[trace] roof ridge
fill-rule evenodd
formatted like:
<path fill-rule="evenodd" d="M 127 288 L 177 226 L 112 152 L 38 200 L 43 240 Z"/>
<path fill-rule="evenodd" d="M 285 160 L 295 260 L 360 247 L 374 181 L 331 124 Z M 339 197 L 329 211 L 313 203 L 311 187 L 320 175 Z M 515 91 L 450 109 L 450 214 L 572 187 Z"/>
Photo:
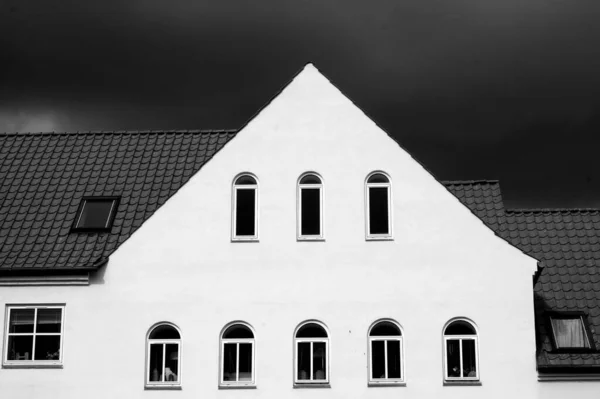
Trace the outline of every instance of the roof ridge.
<path fill-rule="evenodd" d="M 61 135 L 90 135 L 113 134 L 161 134 L 165 133 L 172 134 L 182 133 L 203 134 L 237 133 L 239 129 L 162 129 L 151 129 L 147 130 L 96 130 L 82 131 L 60 132 L 0 132 L 0 136 L 15 136 L 19 135 L 26 136 Z"/>
<path fill-rule="evenodd" d="M 442 180 L 439 182 L 445 185 L 458 184 L 464 185 L 471 184 L 489 183 L 498 184 L 500 180 L 496 179 L 479 179 L 475 180 Z"/>
<path fill-rule="evenodd" d="M 513 208 L 509 209 L 505 209 L 505 212 L 510 213 L 556 213 L 560 212 L 564 213 L 571 212 L 600 212 L 600 208 Z"/>

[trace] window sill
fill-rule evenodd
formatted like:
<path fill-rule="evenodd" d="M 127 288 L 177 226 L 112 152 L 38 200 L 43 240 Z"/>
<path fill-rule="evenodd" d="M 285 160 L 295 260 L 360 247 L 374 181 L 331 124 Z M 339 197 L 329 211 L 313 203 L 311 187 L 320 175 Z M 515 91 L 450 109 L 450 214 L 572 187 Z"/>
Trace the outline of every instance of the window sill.
<path fill-rule="evenodd" d="M 232 384 L 230 385 L 224 384 L 220 384 L 218 387 L 218 389 L 228 390 L 229 389 L 257 389 L 257 387 L 255 384 L 237 385 Z"/>
<path fill-rule="evenodd" d="M 367 236 L 366 239 L 366 241 L 394 241 L 394 238 L 391 236 L 380 236 L 382 237 L 376 236 Z"/>
<path fill-rule="evenodd" d="M 181 385 L 146 385 L 145 388 L 145 390 L 182 390 L 182 389 Z"/>
<path fill-rule="evenodd" d="M 2 368 L 7 369 L 62 369 L 64 365 L 55 363 L 53 364 L 34 363 L 28 364 L 18 363 L 20 364 L 14 363 L 8 363 L 2 365 Z"/>
<path fill-rule="evenodd" d="M 443 386 L 482 386 L 482 385 L 481 381 L 471 380 L 455 380 L 457 381 L 451 380 L 446 380 L 443 382 Z"/>
<path fill-rule="evenodd" d="M 298 238 L 297 236 L 297 241 L 308 241 L 321 242 L 325 242 L 325 238 L 323 237 L 317 237 L 303 236 L 299 236 Z"/>
<path fill-rule="evenodd" d="M 372 381 L 368 383 L 368 387 L 406 387 L 406 382 L 378 382 Z"/>
<path fill-rule="evenodd" d="M 315 388 L 331 388 L 331 386 L 328 382 L 326 383 L 294 383 L 293 389 Z"/>
<path fill-rule="evenodd" d="M 232 238 L 231 241 L 233 243 L 241 242 L 244 243 L 255 242 L 259 242 L 259 239 L 257 238 Z"/>

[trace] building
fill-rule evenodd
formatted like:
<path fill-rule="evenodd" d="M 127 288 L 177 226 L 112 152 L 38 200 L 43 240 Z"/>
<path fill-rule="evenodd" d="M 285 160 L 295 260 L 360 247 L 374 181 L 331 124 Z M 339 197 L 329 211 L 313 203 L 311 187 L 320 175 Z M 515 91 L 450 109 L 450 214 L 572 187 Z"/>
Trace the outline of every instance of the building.
<path fill-rule="evenodd" d="M 598 272 L 600 216 L 595 210 L 505 211 L 497 181 L 439 182 L 312 66 L 308 66 L 240 131 L 109 132 L 65 134 L 5 134 L 0 136 L 0 306 L 5 307 L 0 388 L 6 398 L 152 397 L 203 398 L 448 398 L 563 397 L 569 393 L 594 395 L 599 389 L 600 276 Z"/>

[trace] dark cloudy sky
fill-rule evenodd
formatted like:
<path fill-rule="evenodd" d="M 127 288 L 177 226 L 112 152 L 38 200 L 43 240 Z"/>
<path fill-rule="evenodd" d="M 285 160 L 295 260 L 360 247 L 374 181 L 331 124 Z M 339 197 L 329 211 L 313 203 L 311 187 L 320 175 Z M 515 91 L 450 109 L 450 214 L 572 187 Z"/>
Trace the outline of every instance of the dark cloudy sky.
<path fill-rule="evenodd" d="M 514 207 L 600 207 L 600 1 L 594 0 L 245 0 L 0 0 L 0 131 L 75 131 L 80 130 L 238 128 L 307 62 L 311 62 L 440 179 L 500 179 L 507 204 Z"/>

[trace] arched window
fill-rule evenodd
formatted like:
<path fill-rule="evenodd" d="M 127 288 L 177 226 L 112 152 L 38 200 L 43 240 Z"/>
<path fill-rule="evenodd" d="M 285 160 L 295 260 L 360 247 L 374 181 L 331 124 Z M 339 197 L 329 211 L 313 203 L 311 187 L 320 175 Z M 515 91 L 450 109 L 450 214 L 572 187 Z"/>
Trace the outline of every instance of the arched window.
<path fill-rule="evenodd" d="M 301 176 L 298 182 L 298 201 L 297 199 L 298 208 L 297 212 L 298 218 L 298 240 L 323 239 L 323 186 L 321 178 L 313 173 L 308 173 Z"/>
<path fill-rule="evenodd" d="M 180 367 L 181 341 L 181 337 L 180 333 L 176 327 L 169 323 L 161 323 L 151 328 L 147 336 L 147 356 L 146 379 L 146 385 L 151 386 L 177 386 L 181 384 Z"/>
<path fill-rule="evenodd" d="M 382 320 L 374 324 L 370 329 L 368 334 L 370 359 L 369 368 L 370 368 L 369 379 L 369 383 L 402 383 L 404 379 L 402 333 L 398 324 L 390 320 Z"/>
<path fill-rule="evenodd" d="M 444 346 L 445 368 L 445 379 L 449 381 L 460 380 L 479 380 L 478 351 L 478 339 L 475 326 L 469 321 L 465 319 L 457 319 L 450 322 L 444 329 Z"/>
<path fill-rule="evenodd" d="M 256 178 L 249 174 L 243 174 L 235 179 L 233 187 L 233 197 L 232 236 L 232 240 L 241 241 L 258 240 L 258 183 Z"/>
<path fill-rule="evenodd" d="M 328 369 L 329 365 L 328 354 L 328 346 L 329 340 L 325 327 L 321 323 L 314 321 L 302 323 L 295 332 L 295 384 L 327 384 L 329 379 Z"/>
<path fill-rule="evenodd" d="M 255 385 L 254 360 L 254 334 L 250 327 L 244 323 L 234 323 L 225 329 L 221 336 L 221 374 L 220 383 L 225 386 L 248 385 Z"/>
<path fill-rule="evenodd" d="M 366 233 L 367 239 L 388 239 L 392 237 L 391 193 L 391 183 L 388 176 L 380 172 L 374 172 L 367 177 L 366 184 Z"/>

